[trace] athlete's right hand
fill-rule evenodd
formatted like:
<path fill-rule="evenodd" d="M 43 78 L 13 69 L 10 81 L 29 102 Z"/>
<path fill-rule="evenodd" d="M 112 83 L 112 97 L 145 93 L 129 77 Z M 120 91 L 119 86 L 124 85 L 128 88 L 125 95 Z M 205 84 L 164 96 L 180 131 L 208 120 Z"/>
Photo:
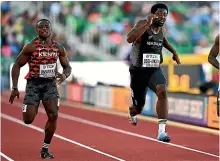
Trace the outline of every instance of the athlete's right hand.
<path fill-rule="evenodd" d="M 66 75 L 64 73 L 62 74 L 58 72 L 57 71 L 56 77 L 58 84 L 60 84 L 66 79 Z"/>
<path fill-rule="evenodd" d="M 150 22 L 152 23 L 154 16 L 155 15 L 151 13 L 148 17 L 148 21 L 152 21 Z"/>
<path fill-rule="evenodd" d="M 157 19 L 158 17 L 158 16 L 152 13 L 150 13 L 148 17 L 148 22 L 149 20 L 151 25 L 153 21 L 153 19 Z"/>
<path fill-rule="evenodd" d="M 18 90 L 19 89 L 13 89 L 10 96 L 9 102 L 12 104 L 13 104 L 13 102 L 16 96 L 18 99 L 20 94 Z"/>

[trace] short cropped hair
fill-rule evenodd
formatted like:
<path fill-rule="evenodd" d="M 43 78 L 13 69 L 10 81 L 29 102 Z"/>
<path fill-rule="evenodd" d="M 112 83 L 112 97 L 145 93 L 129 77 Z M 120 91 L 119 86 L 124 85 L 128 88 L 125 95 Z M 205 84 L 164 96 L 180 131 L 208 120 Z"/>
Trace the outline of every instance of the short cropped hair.
<path fill-rule="evenodd" d="M 158 3 L 154 4 L 151 8 L 151 13 L 154 14 L 157 10 L 158 8 L 162 8 L 167 10 L 167 14 L 168 12 L 168 8 L 166 4 L 161 3 Z"/>
<path fill-rule="evenodd" d="M 47 19 L 41 19 L 37 21 L 36 26 L 38 26 L 38 23 L 43 21 L 47 21 L 50 25 L 52 23 Z"/>

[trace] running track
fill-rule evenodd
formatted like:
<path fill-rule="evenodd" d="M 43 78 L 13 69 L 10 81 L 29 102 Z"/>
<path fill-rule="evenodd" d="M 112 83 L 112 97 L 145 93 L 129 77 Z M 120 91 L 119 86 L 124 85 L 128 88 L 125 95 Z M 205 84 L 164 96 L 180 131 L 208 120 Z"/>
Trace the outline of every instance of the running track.
<path fill-rule="evenodd" d="M 172 139 L 170 144 L 166 144 L 159 142 L 155 139 L 157 135 L 157 124 L 149 121 L 139 120 L 138 126 L 134 127 L 129 124 L 126 117 L 111 114 L 85 108 L 70 106 L 66 102 L 61 103 L 57 130 L 51 145 L 50 150 L 55 156 L 54 161 L 112 161 L 116 160 L 123 161 L 204 161 L 219 161 L 219 144 L 218 135 L 181 128 L 172 126 L 168 126 L 167 129 Z M 47 119 L 44 109 L 40 107 L 36 118 L 32 125 L 27 126 L 23 124 L 21 112 L 22 98 L 18 100 L 16 99 L 13 105 L 8 103 L 8 94 L 2 96 L 1 107 L 1 127 L 2 131 L 1 146 L 1 160 L 4 161 L 8 160 L 23 161 L 34 161 L 41 160 L 40 157 L 39 152 L 43 143 L 44 134 L 43 132 L 45 123 Z M 7 159 L 4 157 L 10 157 Z"/>

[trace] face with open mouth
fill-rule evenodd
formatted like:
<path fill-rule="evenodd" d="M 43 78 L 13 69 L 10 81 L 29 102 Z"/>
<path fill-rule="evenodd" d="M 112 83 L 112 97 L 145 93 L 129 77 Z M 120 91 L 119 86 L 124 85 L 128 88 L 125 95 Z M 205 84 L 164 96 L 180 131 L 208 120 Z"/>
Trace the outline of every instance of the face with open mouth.
<path fill-rule="evenodd" d="M 155 17 L 153 21 L 154 24 L 156 24 L 156 26 L 162 27 L 166 21 L 167 15 L 168 14 L 166 9 L 160 8 L 159 7 L 155 13 L 154 12 Z"/>
<path fill-rule="evenodd" d="M 48 31 L 40 31 L 40 35 L 46 37 L 48 36 Z"/>
<path fill-rule="evenodd" d="M 50 36 L 51 34 L 52 29 L 51 28 L 51 24 L 47 21 L 41 21 L 37 24 L 37 28 L 36 28 L 38 36 L 44 38 L 46 38 Z"/>

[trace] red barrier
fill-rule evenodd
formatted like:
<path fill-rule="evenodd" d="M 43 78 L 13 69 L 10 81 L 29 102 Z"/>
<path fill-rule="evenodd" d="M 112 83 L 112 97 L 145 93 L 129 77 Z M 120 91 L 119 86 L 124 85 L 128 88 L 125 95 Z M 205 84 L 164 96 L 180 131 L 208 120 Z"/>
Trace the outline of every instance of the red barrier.
<path fill-rule="evenodd" d="M 82 88 L 83 86 L 79 84 L 68 84 L 67 87 L 67 100 L 73 101 L 76 102 L 82 102 L 82 94 L 83 88 Z"/>

